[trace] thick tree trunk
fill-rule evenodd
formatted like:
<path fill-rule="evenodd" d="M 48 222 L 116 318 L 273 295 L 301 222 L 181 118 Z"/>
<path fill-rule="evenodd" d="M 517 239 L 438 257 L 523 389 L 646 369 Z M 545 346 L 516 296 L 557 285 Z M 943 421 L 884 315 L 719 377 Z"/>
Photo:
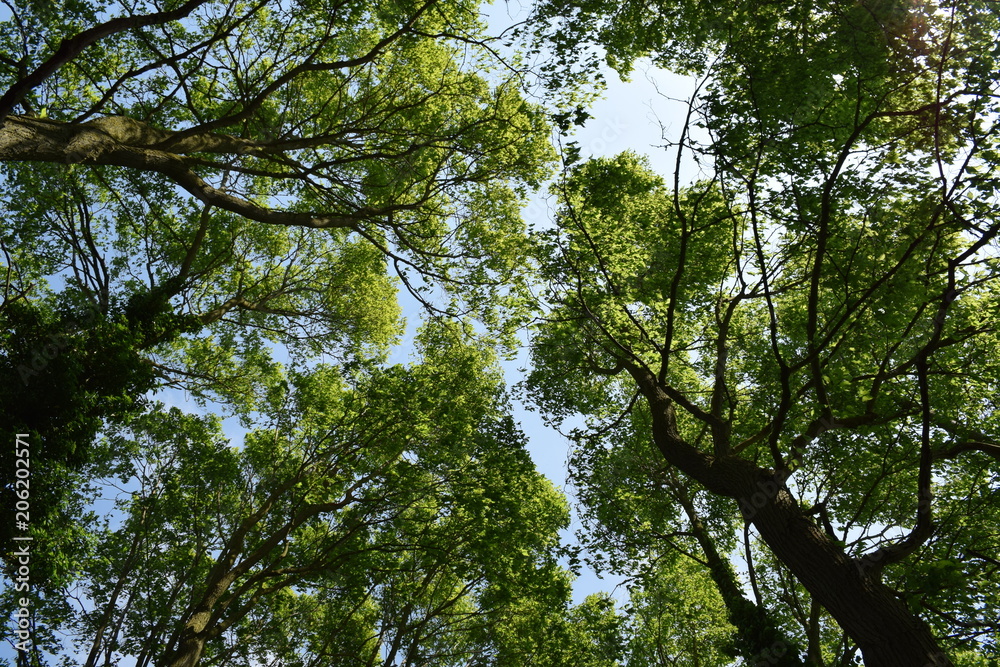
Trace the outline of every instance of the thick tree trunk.
<path fill-rule="evenodd" d="M 204 649 L 207 638 L 205 631 L 210 615 L 206 611 L 199 614 L 195 614 L 184 629 L 177 647 L 169 657 L 166 663 L 167 667 L 195 667 L 199 662 Z"/>
<path fill-rule="evenodd" d="M 927 625 L 914 615 L 872 571 L 864 569 L 806 515 L 785 487 L 782 477 L 735 456 L 715 457 L 700 451 L 683 440 L 676 431 L 673 403 L 652 376 L 640 370 L 632 370 L 652 411 L 654 441 L 666 460 L 713 492 L 737 499 L 747 519 L 751 521 L 766 544 L 807 590 L 835 619 L 861 650 L 867 667 L 948 667 L 952 664 L 938 646 Z"/>
<path fill-rule="evenodd" d="M 182 628 L 175 632 L 162 659 L 157 662 L 162 667 L 196 667 L 200 661 L 208 640 L 218 634 L 218 623 L 212 623 L 213 609 L 234 579 L 229 572 L 222 571 L 222 576 L 214 581 L 198 605 L 189 615 Z"/>
<path fill-rule="evenodd" d="M 738 497 L 745 508 L 753 497 L 760 506 L 748 505 L 753 511 L 751 521 L 774 554 L 783 562 L 816 600 L 825 607 L 860 648 L 868 667 L 917 667 L 950 665 L 926 625 L 910 611 L 876 575 L 866 572 L 804 514 L 789 493 L 781 485 L 773 496 L 765 493 L 766 501 L 760 504 L 761 485 L 776 484 L 773 478 L 761 476 L 754 470 L 750 488 Z"/>

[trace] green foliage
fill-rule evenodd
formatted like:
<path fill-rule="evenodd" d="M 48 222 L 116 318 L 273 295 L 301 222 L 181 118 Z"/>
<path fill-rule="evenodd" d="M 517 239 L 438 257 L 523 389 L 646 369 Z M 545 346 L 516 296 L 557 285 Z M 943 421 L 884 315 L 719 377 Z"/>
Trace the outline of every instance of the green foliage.
<path fill-rule="evenodd" d="M 59 584 L 69 573 L 58 552 L 64 529 L 66 546 L 73 552 L 73 526 L 58 527 L 67 517 L 62 492 L 74 477 L 71 473 L 90 461 L 89 445 L 109 417 L 124 421 L 145 409 L 142 395 L 154 386 L 154 375 L 148 363 L 135 351 L 140 347 L 141 327 L 161 313 L 151 311 L 144 320 L 136 313 L 118 312 L 108 316 L 78 307 L 64 294 L 62 299 L 36 303 L 20 300 L 9 302 L 0 311 L 0 387 L 0 425 L 9 435 L 23 434 L 29 444 L 32 469 L 30 493 L 32 525 L 37 527 L 39 544 L 33 564 L 39 580 Z M 14 449 L 8 446 L 0 455 L 3 506 L 15 507 L 15 480 Z M 13 521 L 6 521 L 0 531 L 0 535 L 8 544 L 14 529 Z"/>
<path fill-rule="evenodd" d="M 605 397 L 616 381 L 600 379 L 615 374 L 619 357 L 634 356 L 648 364 L 654 363 L 662 348 L 654 334 L 668 328 L 678 340 L 677 351 L 682 352 L 695 345 L 698 328 L 703 322 L 705 310 L 714 306 L 713 294 L 731 267 L 727 252 L 733 238 L 733 214 L 726 206 L 721 193 L 713 184 L 697 187 L 675 199 L 642 159 L 628 153 L 609 159 L 596 159 L 574 168 L 559 189 L 562 205 L 557 228 L 539 233 L 539 256 L 560 258 L 561 263 L 545 262 L 546 278 L 551 287 L 547 297 L 554 305 L 553 324 L 542 329 L 534 342 L 534 369 L 529 379 L 546 409 L 561 416 L 575 410 L 599 419 L 608 407 L 616 411 L 627 399 Z M 551 393 L 543 379 L 555 369 L 582 368 L 590 378 L 590 386 L 568 393 L 553 385 Z M 681 373 L 679 383 L 694 381 Z M 575 404 L 559 405 L 568 399 Z"/>
<path fill-rule="evenodd" d="M 527 278 L 518 273 L 526 254 L 519 204 L 547 173 L 553 157 L 545 114 L 523 98 L 513 80 L 499 74 L 474 3 L 182 2 L 96 3 L 85 0 L 51 3 L 29 1 L 9 3 L 0 30 L 0 89 L 6 91 L 0 135 L 1 276 L 0 408 L 6 433 L 27 433 L 39 449 L 33 501 L 38 521 L 69 521 L 58 510 L 73 472 L 88 462 L 96 435 L 143 411 L 146 392 L 165 387 L 183 390 L 205 405 L 251 422 L 281 384 L 280 360 L 303 366 L 327 359 L 346 367 L 377 365 L 404 331 L 396 296 L 401 283 L 439 310 L 473 314 L 508 344 L 526 314 Z M 12 499 L 10 452 L 4 450 L 1 488 L 5 503 Z M 53 136 L 25 139 L 19 133 L 28 126 Z M 58 539 L 53 535 L 50 558 L 60 559 Z"/>
<path fill-rule="evenodd" d="M 643 585 L 634 587 L 631 597 L 629 620 L 631 626 L 628 667 L 679 665 L 728 664 L 732 658 L 732 635 L 735 630 L 726 620 L 725 606 L 705 571 L 692 560 L 675 552 L 653 553 L 651 571 Z"/>
<path fill-rule="evenodd" d="M 183 654 L 186 629 L 205 609 L 212 619 L 193 634 L 205 643 L 201 659 L 238 665 L 277 655 L 290 665 L 335 660 L 358 665 L 394 664 L 398 660 L 438 665 L 464 664 L 504 648 L 503 621 L 524 607 L 558 618 L 569 592 L 552 550 L 568 520 L 565 500 L 533 467 L 523 447 L 525 441 L 505 412 L 497 374 L 486 350 L 462 346 L 451 330 L 430 328 L 423 333 L 430 350 L 423 363 L 346 375 L 329 366 L 293 375 L 237 447 L 224 438 L 219 418 L 190 414 L 160 405 L 115 431 L 102 443 L 103 460 L 85 474 L 98 477 L 114 461 L 113 475 L 105 478 L 98 493 L 115 494 L 120 526 L 110 516 L 94 527 L 92 550 L 84 561 L 79 593 L 92 603 L 68 619 L 35 619 L 74 638 L 73 650 L 100 659 L 176 660 Z M 600 646 L 612 640 L 595 610 L 593 635 Z"/>
<path fill-rule="evenodd" d="M 599 46 L 616 69 L 627 74 L 637 58 L 705 77 L 676 148 L 678 169 L 691 158 L 707 179 L 686 185 L 677 173 L 671 186 L 631 153 L 573 165 L 556 189 L 561 201 L 555 228 L 538 234 L 536 248 L 552 310 L 534 333 L 528 390 L 555 422 L 583 416 L 589 428 L 577 435 L 572 474 L 587 512 L 589 545 L 614 569 L 635 571 L 656 536 L 672 536 L 683 549 L 684 522 L 668 487 L 688 476 L 717 495 L 715 502 L 692 502 L 730 555 L 745 521 L 752 524 L 749 550 L 757 552 L 756 531 L 779 556 L 754 558 L 762 605 L 810 659 L 848 664 L 866 632 L 846 636 L 814 600 L 821 590 L 819 566 L 782 561 L 810 547 L 804 536 L 792 547 L 764 512 L 788 498 L 800 508 L 795 525 L 813 524 L 822 552 L 840 551 L 874 582 L 882 582 L 931 628 L 947 651 L 994 656 L 995 600 L 978 592 L 997 588 L 981 580 L 996 541 L 992 518 L 995 509 L 980 500 L 996 486 L 997 303 L 996 84 L 983 78 L 982 62 L 996 64 L 997 12 L 985 3 L 819 2 L 780 5 L 743 1 L 720 3 L 540 3 L 534 20 L 535 33 L 553 41 L 558 54 Z M 727 485 L 752 468 L 758 476 L 746 489 Z M 576 60 L 563 71 L 563 83 L 574 83 Z M 836 621 L 848 625 L 859 614 L 845 611 Z M 806 592 L 786 566 L 813 586 Z"/>

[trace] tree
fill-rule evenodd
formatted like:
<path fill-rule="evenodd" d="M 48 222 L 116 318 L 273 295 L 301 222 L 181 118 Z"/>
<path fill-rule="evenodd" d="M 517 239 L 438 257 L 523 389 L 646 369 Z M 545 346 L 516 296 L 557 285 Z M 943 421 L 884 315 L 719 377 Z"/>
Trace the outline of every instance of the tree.
<path fill-rule="evenodd" d="M 265 1 L 233 7 L 207 0 L 192 0 L 176 7 L 122 6 L 118 16 L 97 24 L 98 9 L 82 1 L 62 8 L 14 5 L 5 28 L 5 93 L 0 100 L 0 160 L 115 166 L 159 175 L 206 205 L 270 225 L 353 230 L 390 253 L 389 243 L 439 269 L 445 264 L 432 258 L 447 234 L 446 217 L 454 211 L 468 214 L 452 239 L 475 246 L 487 214 L 474 205 L 486 195 L 499 204 L 514 201 L 507 180 L 533 180 L 549 152 L 539 137 L 543 117 L 529 108 L 510 85 L 489 86 L 480 75 L 489 64 L 479 59 L 480 72 L 464 71 L 460 58 L 484 59 L 482 28 L 476 4 L 390 2 L 372 7 L 347 3 L 301 2 L 286 6 Z M 485 257 L 483 270 L 501 268 Z M 264 198 L 287 205 L 269 207 Z"/>
<path fill-rule="evenodd" d="M 249 416 L 279 378 L 274 358 L 288 353 L 297 362 L 323 355 L 343 363 L 382 356 L 401 331 L 389 267 L 415 295 L 444 312 L 476 312 L 500 337 L 509 336 L 523 301 L 523 225 L 516 214 L 525 189 L 543 176 L 552 157 L 543 112 L 524 101 L 516 85 L 516 62 L 505 63 L 492 53 L 475 2 L 226 2 L 194 0 L 181 3 L 9 3 L 0 36 L 0 195 L 4 212 L 2 328 L 3 427 L 39 441 L 34 524 L 57 524 L 64 473 L 86 463 L 90 443 L 105 423 L 142 411 L 141 395 L 167 385 Z M 5 499 L 12 493 L 8 450 L 0 458 Z M 443 299 L 426 294 L 432 287 L 444 290 Z"/>
<path fill-rule="evenodd" d="M 996 85 L 992 78 L 998 22 L 990 3 L 801 3 L 791 7 L 752 2 L 639 4 L 543 3 L 538 24 L 561 51 L 597 43 L 624 72 L 638 56 L 705 76 L 677 145 L 678 165 L 690 155 L 709 174 L 699 182 L 682 185 L 679 167 L 670 187 L 633 154 L 589 161 L 571 168 L 558 188 L 561 204 L 556 229 L 540 233 L 538 255 L 545 268 L 551 311 L 535 337 L 531 387 L 538 403 L 556 418 L 583 413 L 600 433 L 647 424 L 636 436 L 653 441 L 665 465 L 726 502 L 731 531 L 746 523 L 872 665 L 951 665 L 944 650 L 996 655 L 996 601 L 992 595 L 996 573 L 990 562 L 998 537 L 957 520 L 955 498 L 967 498 L 979 521 L 990 523 L 998 507 L 978 501 L 997 486 L 997 314 Z M 821 665 L 830 658 L 813 650 L 808 657 Z"/>
<path fill-rule="evenodd" d="M 375 303 L 385 300 L 370 265 L 391 261 L 405 282 L 411 269 L 444 288 L 468 287 L 460 297 L 481 312 L 490 287 L 520 282 L 510 271 L 519 264 L 517 206 L 526 184 L 537 183 L 551 157 L 544 114 L 521 99 L 515 86 L 490 71 L 504 64 L 489 55 L 476 4 L 448 3 L 361 5 L 313 2 L 236 5 L 195 0 L 174 8 L 120 7 L 121 15 L 98 24 L 95 8 L 78 2 L 59 11 L 33 3 L 13 7 L 5 32 L 0 160 L 6 164 L 5 204 L 13 226 L 7 238 L 6 300 L 41 297 L 40 279 L 66 269 L 68 286 L 103 315 L 138 292 L 148 293 L 153 305 L 169 302 L 188 328 L 236 318 L 273 336 L 331 346 L 330 317 L 359 317 L 361 302 L 348 314 L 336 299 L 354 281 L 372 281 Z M 339 279 L 322 288 L 314 284 L 318 273 L 329 273 L 334 260 Z M 304 241 L 299 229 L 328 230 Z M 170 329 L 158 332 L 149 345 L 169 339 Z"/>
<path fill-rule="evenodd" d="M 529 628 L 517 639 L 521 660 L 546 660 L 539 650 L 568 650 L 541 635 L 536 619 L 568 616 L 568 578 L 555 561 L 558 532 L 568 521 L 566 501 L 532 466 L 521 435 L 506 414 L 500 375 L 486 350 L 461 344 L 455 326 L 424 330 L 422 363 L 344 374 L 329 366 L 294 375 L 271 396 L 269 409 L 238 444 L 225 439 L 218 417 L 194 415 L 161 405 L 111 433 L 99 449 L 100 459 L 80 476 L 99 482 L 96 494 L 116 498 L 118 516 L 106 515 L 93 530 L 93 547 L 70 597 L 86 602 L 52 632 L 72 638 L 72 645 L 48 647 L 58 655 L 80 655 L 82 665 L 100 665 L 127 659 L 138 665 L 254 664 L 421 665 L 486 665 L 512 640 L 499 629 L 512 616 Z"/>

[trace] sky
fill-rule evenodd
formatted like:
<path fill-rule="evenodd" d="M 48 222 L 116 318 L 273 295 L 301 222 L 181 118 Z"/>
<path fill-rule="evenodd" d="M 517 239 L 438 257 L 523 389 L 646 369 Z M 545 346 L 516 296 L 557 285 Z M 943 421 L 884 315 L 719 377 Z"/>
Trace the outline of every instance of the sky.
<path fill-rule="evenodd" d="M 666 145 L 671 141 L 677 141 L 683 129 L 688 100 L 697 86 L 694 79 L 658 69 L 647 61 L 638 63 L 626 82 L 610 69 L 605 73 L 606 88 L 601 98 L 587 110 L 591 118 L 567 140 L 578 142 L 582 160 L 592 157 L 610 157 L 627 150 L 647 156 L 652 168 L 668 180 L 672 180 L 677 152 Z M 568 493 L 573 504 L 572 489 L 566 487 L 569 441 L 553 428 L 545 425 L 540 415 L 530 409 L 515 396 L 514 415 L 528 439 L 528 449 L 539 471 Z M 585 566 L 574 585 L 573 600 L 580 603 L 587 595 L 601 591 L 609 592 L 621 603 L 627 602 L 628 594 L 620 580 L 609 576 L 601 579 Z M 487 9 L 492 34 L 501 32 L 506 26 L 525 18 L 525 10 L 515 2 L 498 2 Z M 552 204 L 544 189 L 530 199 L 522 214 L 528 225 L 543 227 L 551 223 Z M 517 360 L 503 365 L 508 383 L 511 387 L 523 378 L 520 370 L 528 365 L 527 350 L 523 348 Z M 572 527 L 563 533 L 564 540 L 574 542 L 573 533 L 581 526 L 574 510 Z M 682 178 L 694 178 L 695 173 L 689 166 L 682 169 Z"/>
<path fill-rule="evenodd" d="M 647 157 L 652 168 L 669 182 L 673 177 L 676 158 L 676 150 L 666 145 L 669 141 L 677 141 L 684 125 L 687 103 L 696 86 L 695 80 L 656 68 L 648 62 L 638 62 L 628 81 L 622 81 L 615 71 L 608 70 L 605 75 L 607 86 L 601 97 L 587 110 L 591 118 L 571 136 L 563 140 L 578 142 L 582 160 L 592 157 L 610 157 L 629 150 Z M 513 415 L 528 439 L 527 447 L 538 471 L 566 493 L 573 505 L 572 489 L 567 487 L 567 466 L 570 442 L 554 428 L 546 425 L 541 415 L 530 407 L 513 391 Z M 584 565 L 580 576 L 574 583 L 573 601 L 578 604 L 588 595 L 601 591 L 610 592 L 622 605 L 629 599 L 620 579 L 608 576 L 602 579 Z M 389 364 L 411 362 L 412 348 L 406 341 L 412 339 L 421 317 L 421 307 L 403 289 L 399 295 L 407 325 L 404 343 L 391 352 Z M 547 227 L 552 222 L 553 204 L 545 186 L 530 198 L 521 214 L 528 226 Z M 516 2 L 500 2 L 487 9 L 491 34 L 498 34 L 509 25 L 525 17 Z M 522 370 L 529 365 L 527 346 L 523 346 L 516 360 L 502 363 L 508 386 L 513 387 L 524 378 Z M 572 524 L 563 534 L 564 541 L 575 543 L 574 532 L 581 526 L 574 510 Z M 682 168 L 682 178 L 691 179 L 697 175 L 690 164 Z"/>
<path fill-rule="evenodd" d="M 636 69 L 630 82 L 622 82 L 614 72 L 607 74 L 608 88 L 603 97 L 588 111 L 592 117 L 571 139 L 577 141 L 581 151 L 581 158 L 611 156 L 627 150 L 646 155 L 655 171 L 668 178 L 673 174 L 675 152 L 663 147 L 664 136 L 675 141 L 683 127 L 686 106 L 682 102 L 672 101 L 663 96 L 682 99 L 689 97 L 694 88 L 693 80 L 647 66 Z M 528 448 L 539 471 L 570 494 L 572 504 L 572 489 L 565 488 L 569 442 L 554 429 L 546 426 L 538 413 L 527 410 L 522 403 L 515 405 L 515 415 L 528 439 Z M 611 577 L 600 579 L 590 570 L 584 569 L 574 584 L 574 602 L 579 603 L 588 595 L 600 591 L 610 592 L 621 604 L 628 600 L 623 586 L 615 589 L 620 580 Z M 530 201 L 523 214 L 528 224 L 545 225 L 551 212 L 550 206 L 541 192 Z M 516 363 L 505 365 L 508 383 L 515 384 L 522 376 L 516 370 L 527 366 L 527 355 L 522 352 Z M 574 511 L 574 524 L 564 535 L 564 539 L 572 539 L 572 533 L 580 526 Z"/>

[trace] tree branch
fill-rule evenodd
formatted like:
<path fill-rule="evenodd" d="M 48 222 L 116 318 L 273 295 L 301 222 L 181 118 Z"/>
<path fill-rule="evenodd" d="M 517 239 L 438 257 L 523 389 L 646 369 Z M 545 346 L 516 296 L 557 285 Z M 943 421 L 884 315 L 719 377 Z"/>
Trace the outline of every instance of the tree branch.
<path fill-rule="evenodd" d="M 89 46 L 108 36 L 136 28 L 166 23 L 184 18 L 209 0 L 189 0 L 175 10 L 144 15 L 115 18 L 62 41 L 56 52 L 32 72 L 15 83 L 0 98 L 0 123 L 5 122 L 7 117 L 24 96 L 63 66 L 71 61 Z"/>
<path fill-rule="evenodd" d="M 70 124 L 44 119 L 10 117 L 0 131 L 0 161 L 26 161 L 117 166 L 161 173 L 205 204 L 226 210 L 256 221 L 268 224 L 317 228 L 355 227 L 359 222 L 384 215 L 385 211 L 363 208 L 348 213 L 298 212 L 272 210 L 209 185 L 190 168 L 188 160 L 182 156 L 148 147 L 152 140 L 167 133 L 130 119 L 119 117 L 107 117 L 81 124 Z M 200 139 L 207 143 L 241 140 L 217 135 L 206 135 Z"/>

